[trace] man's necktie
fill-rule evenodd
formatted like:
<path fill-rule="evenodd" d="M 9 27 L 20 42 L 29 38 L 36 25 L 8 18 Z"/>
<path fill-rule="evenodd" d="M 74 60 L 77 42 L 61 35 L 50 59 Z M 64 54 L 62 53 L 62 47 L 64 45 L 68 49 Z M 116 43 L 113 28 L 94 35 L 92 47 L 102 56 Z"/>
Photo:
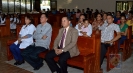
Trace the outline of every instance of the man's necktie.
<path fill-rule="evenodd" d="M 62 37 L 60 45 L 60 49 L 64 48 L 63 47 L 63 45 L 66 33 L 66 29 L 65 29 L 63 34 Z"/>

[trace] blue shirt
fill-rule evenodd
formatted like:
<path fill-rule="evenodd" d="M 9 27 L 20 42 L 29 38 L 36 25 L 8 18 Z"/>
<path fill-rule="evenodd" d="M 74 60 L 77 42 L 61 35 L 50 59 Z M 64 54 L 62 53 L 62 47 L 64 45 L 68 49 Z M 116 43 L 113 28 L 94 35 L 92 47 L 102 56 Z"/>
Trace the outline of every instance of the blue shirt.
<path fill-rule="evenodd" d="M 48 23 L 43 24 L 45 25 L 40 24 L 38 25 L 33 37 L 34 37 L 35 41 L 35 46 L 38 46 L 43 47 L 47 49 L 48 49 L 51 41 L 52 29 L 51 25 Z M 45 40 L 41 38 L 45 35 L 46 36 L 48 37 L 45 39 Z"/>

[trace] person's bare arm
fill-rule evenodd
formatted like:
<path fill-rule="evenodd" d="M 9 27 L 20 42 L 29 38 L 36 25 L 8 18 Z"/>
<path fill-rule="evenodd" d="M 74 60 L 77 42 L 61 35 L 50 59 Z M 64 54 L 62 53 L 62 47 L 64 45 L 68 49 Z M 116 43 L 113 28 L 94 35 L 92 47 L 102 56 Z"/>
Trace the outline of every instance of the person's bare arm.
<path fill-rule="evenodd" d="M 117 36 L 113 39 L 110 41 L 108 41 L 104 42 L 109 44 L 114 42 L 120 39 L 121 37 L 121 32 L 117 32 Z"/>
<path fill-rule="evenodd" d="M 128 28 L 124 31 L 126 32 L 121 32 L 121 36 L 122 35 L 126 36 L 127 34 Z"/>

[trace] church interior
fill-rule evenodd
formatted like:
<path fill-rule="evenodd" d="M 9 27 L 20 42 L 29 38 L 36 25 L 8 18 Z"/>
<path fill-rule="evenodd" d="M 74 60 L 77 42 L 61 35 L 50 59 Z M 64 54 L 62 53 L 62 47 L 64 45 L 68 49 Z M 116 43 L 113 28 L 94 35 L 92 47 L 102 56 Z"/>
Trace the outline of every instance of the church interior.
<path fill-rule="evenodd" d="M 133 0 L 0 0 L 0 73 L 129 73 L 133 73 Z M 45 45 L 47 44 L 48 48 L 46 51 L 38 50 L 23 56 L 25 51 L 29 47 L 34 43 L 35 48 L 41 47 L 35 45 L 41 45 L 46 49 Z M 21 61 L 16 60 L 17 55 L 15 55 L 15 49 L 11 50 L 11 46 L 16 44 L 17 53 L 19 53 L 23 60 Z M 49 63 L 52 65 L 52 60 L 54 60 L 59 67 L 59 71 L 55 72 L 53 70 Z M 52 59 L 48 56 L 54 49 L 57 56 Z M 68 56 L 60 57 L 69 52 L 69 57 L 65 62 L 64 59 Z M 30 58 L 30 55 L 36 52 L 36 56 Z M 33 65 L 27 58 L 34 60 Z M 38 64 L 41 60 L 43 62 L 34 67 L 34 63 Z M 33 32 L 30 26 L 31 25 L 34 26 Z M 56 45 L 58 39 L 59 44 Z M 61 54 L 58 54 L 60 50 L 61 50 Z M 60 60 L 61 58 L 61 63 L 64 63 L 60 65 Z M 51 31 L 46 29 L 51 28 Z M 32 44 L 27 44 L 28 41 Z M 75 45 L 77 49 L 75 51 Z M 32 31 L 32 34 L 27 32 L 31 32 Z M 55 44 L 57 49 L 56 51 L 55 46 Z M 21 36 L 25 34 L 22 38 Z M 42 35 L 44 37 L 39 37 Z M 63 49 L 61 49 L 61 44 Z M 68 26 L 68 31 L 67 28 L 67 24 Z M 65 29 L 64 31 L 61 29 Z M 50 38 L 48 38 L 49 36 L 50 34 Z M 29 40 L 33 40 L 30 42 Z M 16 42 L 14 42 L 17 41 L 17 45 Z M 35 44 L 38 43 L 40 44 Z M 63 62 L 62 61 L 63 58 Z M 65 71 L 66 68 L 66 72 Z"/>

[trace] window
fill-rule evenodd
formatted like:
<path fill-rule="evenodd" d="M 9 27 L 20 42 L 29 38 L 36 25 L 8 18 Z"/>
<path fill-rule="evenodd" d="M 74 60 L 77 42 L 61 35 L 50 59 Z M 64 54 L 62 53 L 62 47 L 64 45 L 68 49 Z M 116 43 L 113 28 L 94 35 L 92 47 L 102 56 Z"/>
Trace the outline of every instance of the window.
<path fill-rule="evenodd" d="M 8 6 L 7 2 L 8 4 L 7 0 L 2 0 L 2 11 L 4 12 L 8 12 L 8 8 L 6 7 L 8 7 L 7 4 Z"/>
<path fill-rule="evenodd" d="M 122 12 L 126 10 L 130 11 L 133 5 L 133 1 L 116 1 L 116 11 L 121 11 Z"/>
<path fill-rule="evenodd" d="M 30 12 L 33 8 L 33 1 L 35 0 L 2 0 L 2 12 L 7 13 L 23 13 Z"/>
<path fill-rule="evenodd" d="M 50 9 L 50 0 L 41 0 L 40 6 L 42 11 L 44 8 L 45 10 Z"/>
<path fill-rule="evenodd" d="M 14 13 L 14 4 L 15 6 L 14 2 L 15 4 L 14 0 L 8 0 L 9 6 L 9 13 Z"/>
<path fill-rule="evenodd" d="M 33 10 L 35 6 L 34 7 L 35 3 L 35 0 L 2 0 L 2 12 L 7 13 L 23 13 L 21 14 L 29 12 Z M 51 9 L 57 9 L 57 1 L 55 0 L 40 0 L 40 4 L 39 2 L 40 6 L 40 9 L 38 10 L 42 9 L 40 10 L 46 9 L 44 10 Z"/>

